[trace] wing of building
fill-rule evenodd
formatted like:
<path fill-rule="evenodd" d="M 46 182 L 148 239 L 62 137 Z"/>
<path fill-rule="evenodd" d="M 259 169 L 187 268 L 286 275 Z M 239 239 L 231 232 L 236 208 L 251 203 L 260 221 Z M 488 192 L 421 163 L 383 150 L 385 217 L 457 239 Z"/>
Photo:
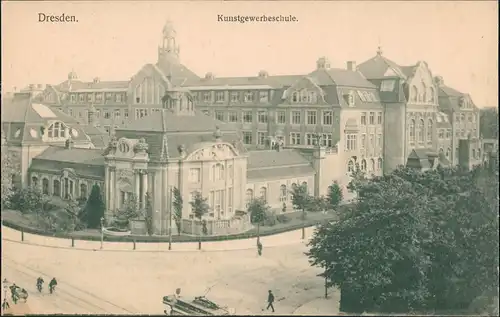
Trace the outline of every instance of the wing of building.
<path fill-rule="evenodd" d="M 166 234 L 169 229 L 170 192 L 173 187 L 179 188 L 184 198 L 183 230 L 192 233 L 197 231 L 189 202 L 196 191 L 207 197 L 211 210 L 208 216 L 210 234 L 225 234 L 248 229 L 237 210 L 244 210 L 252 197 L 263 196 L 275 210 L 293 210 L 289 190 L 296 184 L 306 183 L 312 195 L 324 195 L 335 180 L 344 188 L 347 200 L 352 196 L 345 189 L 356 166 L 369 175 L 381 175 L 405 164 L 422 170 L 459 164 L 470 166 L 481 162 L 485 155 L 479 133 L 479 112 L 470 96 L 445 85 L 442 78 L 433 74 L 425 61 L 408 66 L 399 65 L 385 57 L 379 49 L 374 57 L 358 65 L 350 60 L 343 69 L 333 68 L 326 57 L 320 57 L 310 72 L 299 75 L 271 75 L 265 69 L 249 77 L 219 77 L 210 72 L 200 77 L 180 62 L 180 50 L 172 22 L 166 22 L 156 62 L 146 64 L 128 81 L 101 81 L 98 77 L 89 82 L 79 80 L 76 72 L 71 71 L 65 81 L 56 85 L 31 85 L 12 98 L 3 100 L 2 131 L 4 145 L 19 156 L 20 182 L 40 186 L 45 194 L 63 197 L 87 197 L 90 186 L 99 185 L 104 195 L 109 217 L 135 196 L 145 208 L 147 192 L 153 200 L 155 233 Z"/>

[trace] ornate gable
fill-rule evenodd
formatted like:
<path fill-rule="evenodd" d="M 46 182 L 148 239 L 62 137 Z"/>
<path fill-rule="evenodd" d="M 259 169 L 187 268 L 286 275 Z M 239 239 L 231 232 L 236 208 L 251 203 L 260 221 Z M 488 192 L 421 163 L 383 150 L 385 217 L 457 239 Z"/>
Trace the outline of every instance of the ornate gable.
<path fill-rule="evenodd" d="M 324 102 L 324 96 L 325 94 L 322 88 L 317 85 L 312 78 L 306 76 L 301 78 L 293 85 L 284 92 L 283 97 L 288 103 L 293 104 L 316 104 L 320 101 Z"/>
<path fill-rule="evenodd" d="M 210 146 L 203 147 L 199 149 L 195 150 L 191 153 L 187 155 L 186 160 L 189 161 L 221 161 L 233 158 L 238 156 L 238 153 L 234 147 L 228 143 L 217 143 Z"/>

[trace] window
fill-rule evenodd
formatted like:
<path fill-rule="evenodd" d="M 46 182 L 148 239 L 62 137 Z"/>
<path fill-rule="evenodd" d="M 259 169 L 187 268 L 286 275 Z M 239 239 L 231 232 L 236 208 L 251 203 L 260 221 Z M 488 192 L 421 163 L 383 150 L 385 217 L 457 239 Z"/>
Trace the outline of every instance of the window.
<path fill-rule="evenodd" d="M 286 122 L 286 112 L 284 111 L 277 111 L 276 114 L 276 123 L 279 124 L 285 124 Z"/>
<path fill-rule="evenodd" d="M 263 102 L 268 102 L 268 92 L 266 91 L 260 91 L 259 94 L 259 98 L 260 102 L 265 103 Z"/>
<path fill-rule="evenodd" d="M 266 143 L 266 132 L 257 132 L 258 141 L 258 145 L 265 145 Z"/>
<path fill-rule="evenodd" d="M 412 102 L 416 102 L 417 100 L 418 91 L 417 87 L 413 85 L 411 88 L 410 93 L 410 99 Z"/>
<path fill-rule="evenodd" d="M 332 125 L 333 123 L 333 112 L 331 111 L 323 111 L 323 125 Z"/>
<path fill-rule="evenodd" d="M 291 99 L 293 103 L 295 103 L 299 102 L 299 93 L 296 91 L 292 93 L 292 97 Z"/>
<path fill-rule="evenodd" d="M 246 131 L 244 131 L 242 132 L 243 136 L 243 143 L 249 145 L 253 144 L 252 143 L 252 132 Z"/>
<path fill-rule="evenodd" d="M 310 133 L 306 133 L 306 145 L 311 146 L 309 145 L 314 145 L 315 141 L 314 143 L 315 139 L 314 134 Z"/>
<path fill-rule="evenodd" d="M 375 118 L 375 114 L 374 112 L 370 112 L 369 115 L 369 124 L 372 125 L 373 125 L 375 121 L 374 122 Z"/>
<path fill-rule="evenodd" d="M 317 111 L 307 111 L 307 124 L 310 125 L 316 125 L 317 123 Z"/>
<path fill-rule="evenodd" d="M 47 178 L 43 178 L 42 181 L 42 192 L 44 195 L 48 195 L 49 193 L 49 182 Z"/>
<path fill-rule="evenodd" d="M 282 202 L 286 202 L 287 200 L 287 186 L 285 185 L 281 185 L 280 188 L 280 192 L 279 201 Z"/>
<path fill-rule="evenodd" d="M 53 196 L 60 196 L 61 192 L 61 185 L 59 180 L 54 180 L 53 183 Z"/>
<path fill-rule="evenodd" d="M 448 147 L 445 155 L 448 159 L 451 153 L 451 148 Z"/>
<path fill-rule="evenodd" d="M 291 114 L 292 120 L 291 120 L 292 122 L 290 123 L 295 124 L 301 124 L 301 112 L 299 111 L 292 111 Z"/>
<path fill-rule="evenodd" d="M 360 99 L 364 102 L 365 102 L 367 101 L 363 92 L 358 90 L 357 93 Z"/>
<path fill-rule="evenodd" d="M 237 92 L 231 92 L 231 101 L 232 103 L 236 103 L 239 102 L 239 93 Z"/>
<path fill-rule="evenodd" d="M 451 139 L 451 129 L 447 129 L 446 132 L 446 139 Z"/>
<path fill-rule="evenodd" d="M 356 150 L 357 146 L 357 136 L 354 134 L 347 134 L 346 137 L 347 140 L 346 145 L 346 150 L 348 151 L 352 151 Z"/>
<path fill-rule="evenodd" d="M 252 111 L 244 111 L 243 114 L 243 123 L 252 123 L 253 121 L 253 115 Z"/>
<path fill-rule="evenodd" d="M 224 102 L 225 96 L 224 97 L 225 92 L 223 91 L 219 91 L 215 93 L 215 102 L 220 103 Z"/>
<path fill-rule="evenodd" d="M 85 102 L 85 95 L 83 94 L 79 94 L 79 102 Z"/>
<path fill-rule="evenodd" d="M 230 111 L 229 114 L 229 122 L 238 122 L 238 115 L 236 111 Z"/>
<path fill-rule="evenodd" d="M 444 129 L 439 129 L 438 136 L 439 139 L 444 139 L 445 135 L 445 133 Z"/>
<path fill-rule="evenodd" d="M 211 92 L 204 92 L 203 95 L 203 101 L 208 103 L 209 102 L 211 101 Z"/>
<path fill-rule="evenodd" d="M 109 135 L 111 130 L 109 125 L 105 125 L 104 128 L 107 134 Z"/>
<path fill-rule="evenodd" d="M 225 119 L 224 112 L 222 111 L 215 111 L 215 119 L 221 121 L 225 121 Z"/>
<path fill-rule="evenodd" d="M 266 123 L 268 122 L 268 118 L 267 113 L 266 111 L 258 111 L 258 122 L 261 123 Z"/>
<path fill-rule="evenodd" d="M 71 102 L 74 103 L 76 102 L 76 95 L 75 94 L 71 94 L 70 97 Z"/>
<path fill-rule="evenodd" d="M 377 124 L 382 124 L 382 112 L 378 112 L 377 115 Z"/>
<path fill-rule="evenodd" d="M 124 109 L 124 118 L 127 119 L 129 118 L 129 110 L 128 109 Z"/>
<path fill-rule="evenodd" d="M 415 120 L 412 119 L 410 122 L 409 131 L 409 139 L 410 143 L 416 142 L 415 141 Z"/>
<path fill-rule="evenodd" d="M 105 110 L 103 114 L 104 115 L 104 119 L 110 119 L 110 112 Z"/>
<path fill-rule="evenodd" d="M 212 166 L 212 170 L 211 179 L 214 181 L 224 180 L 225 178 L 225 172 L 224 167 L 221 163 L 217 163 Z"/>
<path fill-rule="evenodd" d="M 54 122 L 48 129 L 48 137 L 51 138 L 65 138 L 66 136 L 66 128 L 64 124 L 60 122 Z"/>
<path fill-rule="evenodd" d="M 366 134 L 362 134 L 361 136 L 360 145 L 360 149 L 363 149 L 361 150 L 365 149 L 366 145 Z"/>
<path fill-rule="evenodd" d="M 193 183 L 199 183 L 201 180 L 201 173 L 200 168 L 190 168 L 189 179 L 190 182 Z"/>
<path fill-rule="evenodd" d="M 100 110 L 96 110 L 95 114 L 96 118 L 100 118 Z"/>
<path fill-rule="evenodd" d="M 354 172 L 354 164 L 353 160 L 349 160 L 348 162 L 347 171 L 350 173 Z"/>
<path fill-rule="evenodd" d="M 87 98 L 88 102 L 93 102 L 94 98 L 92 97 L 94 97 L 92 93 L 91 93 L 87 95 Z"/>
<path fill-rule="evenodd" d="M 317 103 L 317 95 L 315 91 L 310 91 L 308 94 L 308 102 L 311 103 Z"/>
<path fill-rule="evenodd" d="M 244 98 L 244 102 L 252 102 L 253 100 L 253 92 L 251 91 L 247 91 L 246 93 L 245 91 Z"/>
<path fill-rule="evenodd" d="M 260 190 L 260 198 L 261 198 L 265 201 L 267 201 L 267 188 L 265 187 L 261 187 Z"/>
<path fill-rule="evenodd" d="M 293 132 L 291 133 L 290 134 L 290 143 L 293 145 L 300 145 L 301 143 L 301 133 Z"/>
<path fill-rule="evenodd" d="M 366 171 L 367 167 L 367 163 L 365 159 L 363 159 L 362 158 L 360 167 L 362 171 Z"/>
<path fill-rule="evenodd" d="M 374 134 L 370 134 L 369 136 L 370 148 L 372 151 L 375 147 L 375 141 Z"/>
<path fill-rule="evenodd" d="M 245 200 L 246 202 L 246 207 L 247 209 L 250 203 L 253 198 L 253 190 L 251 189 L 247 189 L 246 192 L 246 196 L 245 194 L 246 198 Z"/>
<path fill-rule="evenodd" d="M 70 116 L 74 117 L 74 113 L 73 109 L 69 109 L 69 114 Z"/>
<path fill-rule="evenodd" d="M 383 163 L 382 158 L 378 158 L 377 170 L 382 170 L 383 168 Z"/>
<path fill-rule="evenodd" d="M 322 135 L 322 146 L 328 147 L 332 147 L 333 146 L 333 142 L 332 135 L 333 134 L 325 133 L 323 134 Z"/>
<path fill-rule="evenodd" d="M 433 127 L 433 123 L 432 120 L 430 120 L 428 121 L 427 134 L 427 142 L 432 142 Z"/>
<path fill-rule="evenodd" d="M 114 115 L 115 119 L 119 120 L 121 116 L 120 111 L 120 109 L 115 109 Z"/>
<path fill-rule="evenodd" d="M 377 148 L 381 148 L 382 144 L 382 134 L 379 133 L 377 136 Z"/>
<path fill-rule="evenodd" d="M 210 116 L 210 111 L 208 110 L 203 110 L 202 112 L 203 114 L 208 116 L 209 114 Z"/>
<path fill-rule="evenodd" d="M 381 84 L 381 86 L 380 90 L 383 91 L 393 91 L 395 86 L 395 80 L 383 80 Z"/>
<path fill-rule="evenodd" d="M 366 112 L 362 112 L 361 115 L 361 125 L 366 125 Z"/>
<path fill-rule="evenodd" d="M 419 143 L 423 143 L 424 141 L 424 120 L 422 119 L 420 119 L 419 122 L 417 129 L 417 136 Z"/>

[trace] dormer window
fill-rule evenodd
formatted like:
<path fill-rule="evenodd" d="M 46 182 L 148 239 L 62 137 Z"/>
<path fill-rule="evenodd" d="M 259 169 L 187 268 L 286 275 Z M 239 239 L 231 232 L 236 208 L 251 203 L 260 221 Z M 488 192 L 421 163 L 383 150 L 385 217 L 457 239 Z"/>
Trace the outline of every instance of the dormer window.
<path fill-rule="evenodd" d="M 459 102 L 460 109 L 461 108 L 466 108 L 467 106 L 467 101 L 465 97 L 460 97 Z"/>
<path fill-rule="evenodd" d="M 246 102 L 252 102 L 253 100 L 253 92 L 251 91 L 247 91 L 246 93 L 245 91 L 244 100 Z"/>
<path fill-rule="evenodd" d="M 260 91 L 259 94 L 259 98 L 260 102 L 268 102 L 268 92 L 266 91 Z"/>
<path fill-rule="evenodd" d="M 85 95 L 84 94 L 80 94 L 79 97 L 79 101 L 81 102 L 85 102 Z"/>
<path fill-rule="evenodd" d="M 237 92 L 231 92 L 231 101 L 232 103 L 236 103 L 239 102 L 239 93 Z"/>
<path fill-rule="evenodd" d="M 203 94 L 203 98 L 204 102 L 210 102 L 211 100 L 211 92 L 204 92 Z"/>
<path fill-rule="evenodd" d="M 224 102 L 225 96 L 224 97 L 224 92 L 222 91 L 218 91 L 215 96 L 215 100 L 217 103 L 221 103 Z"/>
<path fill-rule="evenodd" d="M 102 93 L 97 93 L 96 96 L 96 101 L 97 103 L 101 103 L 102 101 Z"/>
<path fill-rule="evenodd" d="M 292 102 L 295 103 L 299 102 L 299 93 L 295 91 L 294 93 L 293 91 L 292 98 Z"/>
<path fill-rule="evenodd" d="M 67 129 L 65 125 L 61 122 L 56 122 L 52 124 L 51 124 L 48 129 L 48 137 L 51 138 L 65 138 Z"/>
<path fill-rule="evenodd" d="M 71 94 L 70 99 L 72 103 L 75 103 L 76 101 L 76 95 L 75 94 Z"/>
<path fill-rule="evenodd" d="M 355 104 L 355 100 L 354 93 L 351 91 L 345 95 L 347 100 L 347 103 L 349 107 L 353 107 Z"/>

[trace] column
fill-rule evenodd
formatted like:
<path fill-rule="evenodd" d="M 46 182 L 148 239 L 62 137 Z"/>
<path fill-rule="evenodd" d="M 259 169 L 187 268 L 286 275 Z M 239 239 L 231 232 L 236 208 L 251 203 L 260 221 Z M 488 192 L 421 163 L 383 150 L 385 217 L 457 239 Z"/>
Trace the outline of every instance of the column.
<path fill-rule="evenodd" d="M 146 170 L 143 170 L 142 173 L 142 208 L 145 208 L 146 206 L 146 194 L 148 190 L 148 175 Z"/>
<path fill-rule="evenodd" d="M 106 210 L 110 210 L 110 206 L 109 201 L 110 197 L 109 192 L 109 186 L 110 182 L 109 175 L 109 167 L 106 167 L 105 170 L 105 204 Z M 92 189 L 92 187 L 90 187 L 90 192 Z"/>
<path fill-rule="evenodd" d="M 135 173 L 135 193 L 137 201 L 138 202 L 139 202 L 140 194 L 140 175 L 139 170 L 136 170 Z"/>
<path fill-rule="evenodd" d="M 116 198 L 114 193 L 115 183 L 115 177 L 116 169 L 114 166 L 109 168 L 111 169 L 109 170 L 110 174 L 109 181 L 110 181 L 109 188 L 109 209 L 113 211 L 114 211 L 116 205 L 115 200 L 116 202 Z"/>

